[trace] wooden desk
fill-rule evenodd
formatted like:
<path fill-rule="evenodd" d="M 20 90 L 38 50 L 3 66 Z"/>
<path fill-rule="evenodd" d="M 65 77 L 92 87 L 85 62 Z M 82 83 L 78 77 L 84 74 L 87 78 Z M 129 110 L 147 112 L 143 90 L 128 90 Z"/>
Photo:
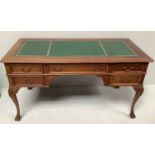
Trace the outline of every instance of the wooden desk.
<path fill-rule="evenodd" d="M 8 92 L 16 107 L 17 113 L 15 120 L 20 120 L 20 110 L 16 94 L 20 88 L 25 87 L 31 88 L 34 87 L 48 87 L 52 85 L 52 81 L 56 76 L 65 75 L 95 75 L 100 77 L 103 81 L 105 86 L 111 86 L 117 88 L 120 86 L 132 86 L 136 93 L 133 100 L 131 105 L 130 116 L 131 118 L 135 118 L 134 108 L 136 102 L 143 92 L 143 82 L 147 71 L 148 63 L 154 61 L 130 40 L 122 38 L 118 39 L 108 39 L 100 38 L 98 39 L 19 39 L 2 60 L 5 66 L 9 82 L 9 88 Z"/>

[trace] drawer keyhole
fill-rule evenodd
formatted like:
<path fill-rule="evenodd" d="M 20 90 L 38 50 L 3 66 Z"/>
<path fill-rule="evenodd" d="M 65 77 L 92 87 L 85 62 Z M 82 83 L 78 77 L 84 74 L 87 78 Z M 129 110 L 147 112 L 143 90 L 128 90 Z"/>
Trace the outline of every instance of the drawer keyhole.
<path fill-rule="evenodd" d="M 130 69 L 133 70 L 134 68 L 134 66 L 130 66 Z"/>

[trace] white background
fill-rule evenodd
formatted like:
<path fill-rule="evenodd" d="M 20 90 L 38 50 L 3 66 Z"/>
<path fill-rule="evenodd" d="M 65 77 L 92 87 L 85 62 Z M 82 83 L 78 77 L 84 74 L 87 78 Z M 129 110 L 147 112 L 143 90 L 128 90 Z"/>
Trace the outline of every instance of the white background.
<path fill-rule="evenodd" d="M 34 31 L 38 30 L 55 31 L 90 31 L 121 30 L 121 31 L 128 30 L 140 31 L 141 30 L 154 30 L 155 26 L 154 19 L 155 19 L 154 10 L 154 0 L 106 0 L 46 0 L 14 0 L 12 1 L 8 0 L 4 0 L 6 1 L 1 1 L 0 6 L 0 30 L 18 30 L 16 31 L 24 30 L 30 30 Z"/>
<path fill-rule="evenodd" d="M 36 0 L 13 0 L 15 1 L 6 0 L 4 1 L 0 1 L 0 31 L 9 30 L 25 30 L 30 31 L 28 30 L 65 31 L 89 31 L 124 30 L 132 30 L 136 31 L 139 30 L 146 31 L 150 30 L 155 31 L 155 11 L 154 7 L 155 5 L 153 0 L 132 0 L 128 1 L 122 0 L 77 0 L 46 0 L 42 1 Z M 154 143 L 155 135 L 154 133 L 155 129 L 154 125 L 147 126 L 145 125 L 30 125 L 8 125 L 1 125 L 0 130 L 0 154 L 21 154 L 46 154 L 44 155 L 52 154 L 71 155 L 75 154 L 79 155 L 108 154 L 120 155 L 129 154 L 144 154 L 155 155 Z"/>

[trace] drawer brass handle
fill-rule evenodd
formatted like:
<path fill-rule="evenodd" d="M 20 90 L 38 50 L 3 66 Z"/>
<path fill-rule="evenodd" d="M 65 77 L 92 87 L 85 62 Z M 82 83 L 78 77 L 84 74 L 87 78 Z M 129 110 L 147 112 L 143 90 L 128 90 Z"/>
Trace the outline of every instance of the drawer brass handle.
<path fill-rule="evenodd" d="M 129 68 L 125 66 L 125 67 L 122 68 L 127 72 L 131 71 L 130 70 L 130 68 Z"/>
<path fill-rule="evenodd" d="M 95 68 L 94 71 L 104 71 L 106 69 L 102 67 L 100 68 Z"/>
<path fill-rule="evenodd" d="M 54 72 L 60 72 L 64 70 L 61 68 L 56 68 L 52 70 L 56 71 Z"/>
<path fill-rule="evenodd" d="M 128 66 L 130 67 L 124 66 L 123 69 L 127 72 L 128 72 L 134 69 L 134 66 Z"/>
<path fill-rule="evenodd" d="M 33 84 L 33 82 L 31 81 L 25 80 L 25 83 L 28 84 Z"/>
<path fill-rule="evenodd" d="M 121 80 L 122 83 L 129 83 L 131 81 L 129 80 Z"/>
<path fill-rule="evenodd" d="M 23 68 L 22 71 L 25 72 L 31 72 L 33 70 L 31 68 L 27 69 Z"/>

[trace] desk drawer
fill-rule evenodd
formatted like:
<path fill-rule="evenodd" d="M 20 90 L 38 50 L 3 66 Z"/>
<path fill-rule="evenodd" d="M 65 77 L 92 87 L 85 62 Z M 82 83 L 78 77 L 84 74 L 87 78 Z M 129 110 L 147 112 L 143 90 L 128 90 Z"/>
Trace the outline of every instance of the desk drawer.
<path fill-rule="evenodd" d="M 30 76 L 32 77 L 28 76 L 17 76 L 15 77 L 9 76 L 9 80 L 11 85 L 22 86 L 27 86 L 25 87 L 32 86 L 43 86 L 44 84 L 43 76 L 32 76 L 34 77 Z"/>
<path fill-rule="evenodd" d="M 42 65 L 40 64 L 10 64 L 8 65 L 7 66 L 7 72 L 10 74 L 34 74 L 32 73 L 37 74 L 43 73 L 42 72 Z"/>
<path fill-rule="evenodd" d="M 142 80 L 142 77 L 144 76 L 140 75 L 112 75 L 111 80 L 111 85 L 130 85 L 134 84 L 132 85 L 139 84 L 140 84 Z"/>
<path fill-rule="evenodd" d="M 108 72 L 108 65 L 106 64 L 58 64 L 54 65 L 50 64 L 52 65 L 46 65 L 44 68 L 45 73 L 66 73 L 64 72 L 69 73 L 87 73 L 91 72 L 89 73 L 94 72 Z"/>
<path fill-rule="evenodd" d="M 142 63 L 138 64 L 132 63 L 134 64 L 130 63 L 126 63 L 128 64 L 112 64 L 111 67 L 111 71 L 114 72 L 123 72 L 121 71 L 126 72 L 133 72 L 138 71 L 142 72 L 145 71 L 145 64 Z"/>

